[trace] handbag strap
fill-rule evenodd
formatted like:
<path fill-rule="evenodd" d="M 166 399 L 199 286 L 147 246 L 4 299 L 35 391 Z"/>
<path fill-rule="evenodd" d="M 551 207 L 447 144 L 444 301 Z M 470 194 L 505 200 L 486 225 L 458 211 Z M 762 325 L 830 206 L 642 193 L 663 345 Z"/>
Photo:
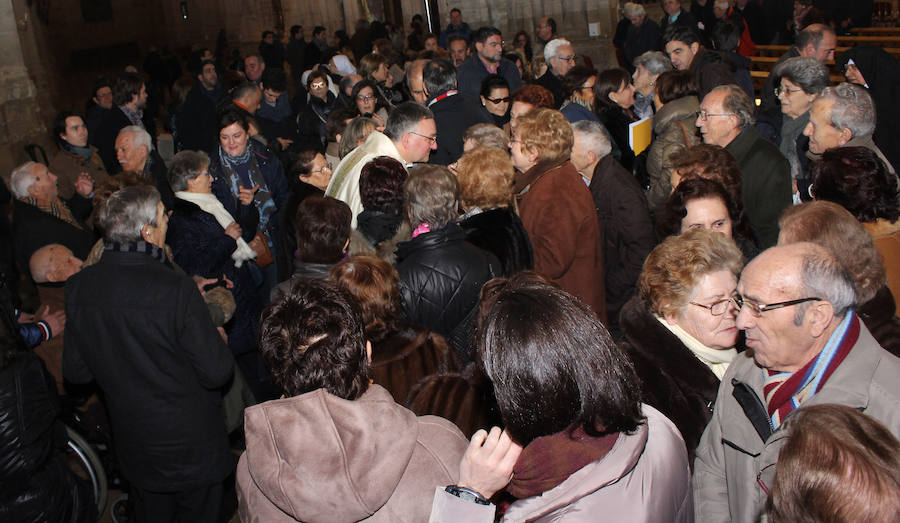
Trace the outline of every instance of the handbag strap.
<path fill-rule="evenodd" d="M 690 147 L 691 145 L 690 139 L 687 131 L 685 125 L 680 121 L 675 122 L 681 127 L 685 141 L 685 147 Z"/>

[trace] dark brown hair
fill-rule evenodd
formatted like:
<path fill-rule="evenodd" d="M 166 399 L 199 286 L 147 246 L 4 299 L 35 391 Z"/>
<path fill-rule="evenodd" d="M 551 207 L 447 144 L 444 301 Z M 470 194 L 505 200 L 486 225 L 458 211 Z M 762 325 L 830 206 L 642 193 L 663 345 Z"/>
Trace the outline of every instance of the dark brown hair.
<path fill-rule="evenodd" d="M 350 235 L 351 229 L 352 212 L 347 204 L 334 198 L 316 195 L 312 195 L 305 198 L 298 207 L 295 217 L 296 242 L 300 260 L 309 263 L 336 263 L 341 260 L 344 253 L 344 247 Z"/>
<path fill-rule="evenodd" d="M 741 192 L 742 174 L 740 167 L 732 155 L 719 145 L 699 144 L 688 148 L 680 150 L 673 154 L 671 158 L 673 170 L 677 171 L 682 181 L 695 178 L 703 178 L 717 181 L 723 185 L 735 202 L 742 202 Z"/>
<path fill-rule="evenodd" d="M 898 203 L 897 177 L 889 171 L 882 160 L 870 149 L 863 147 L 841 147 L 825 151 L 820 161 L 813 162 L 811 169 L 813 184 L 812 191 L 816 199 L 832 201 L 843 206 L 861 222 L 873 222 L 880 218 L 893 222 L 900 218 L 900 207 Z"/>
<path fill-rule="evenodd" d="M 698 96 L 698 88 L 693 74 L 688 71 L 680 71 L 676 70 L 665 72 L 659 75 L 656 81 L 656 92 L 663 104 L 688 96 Z"/>
<path fill-rule="evenodd" d="M 580 427 L 591 436 L 633 431 L 643 422 L 638 381 L 630 360 L 613 341 L 609 334 L 588 306 L 536 273 L 525 271 L 508 278 L 497 278 L 486 283 L 482 290 L 476 321 L 475 346 L 486 373 L 492 381 L 503 419 L 510 434 L 519 444 L 526 445 L 537 438 Z"/>
<path fill-rule="evenodd" d="M 296 396 L 322 388 L 334 395 L 347 400 L 355 400 L 367 390 L 370 376 L 362 318 L 357 305 L 348 294 L 333 283 L 324 280 L 298 279 L 285 294 L 281 295 L 262 312 L 260 330 L 260 352 L 268 370 L 286 396 Z"/>

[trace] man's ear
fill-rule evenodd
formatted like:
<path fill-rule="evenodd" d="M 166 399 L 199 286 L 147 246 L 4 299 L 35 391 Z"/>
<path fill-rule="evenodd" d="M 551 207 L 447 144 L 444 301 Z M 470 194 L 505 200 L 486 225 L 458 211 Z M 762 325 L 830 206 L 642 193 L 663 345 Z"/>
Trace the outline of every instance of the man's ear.
<path fill-rule="evenodd" d="M 840 130 L 840 142 L 841 146 L 845 145 L 846 143 L 850 141 L 853 137 L 852 131 L 848 128 L 845 127 Z"/>
<path fill-rule="evenodd" d="M 690 44 L 690 48 L 693 54 L 696 54 L 699 50 L 700 44 L 697 42 L 693 42 L 695 43 Z"/>
<path fill-rule="evenodd" d="M 807 309 L 804 316 L 804 321 L 809 327 L 811 336 L 817 338 L 824 335 L 832 319 L 834 319 L 834 307 L 829 301 L 814 301 Z"/>

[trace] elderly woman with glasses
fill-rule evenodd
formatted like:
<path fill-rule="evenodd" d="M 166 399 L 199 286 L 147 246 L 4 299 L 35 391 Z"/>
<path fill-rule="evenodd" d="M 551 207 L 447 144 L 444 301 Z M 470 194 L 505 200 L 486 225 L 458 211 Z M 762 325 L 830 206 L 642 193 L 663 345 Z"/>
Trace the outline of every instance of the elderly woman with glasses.
<path fill-rule="evenodd" d="M 221 180 L 214 180 L 208 171 L 210 162 L 205 152 L 183 151 L 175 155 L 169 171 L 169 182 L 176 196 L 166 238 L 167 244 L 171 247 L 174 261 L 188 274 L 217 279 L 224 277 L 231 285 L 236 307 L 233 319 L 226 326 L 229 347 L 256 397 L 261 400 L 266 399 L 268 378 L 261 372 L 262 364 L 257 348 L 257 319 L 262 311 L 251 269 L 256 254 L 248 245 L 256 233 L 259 214 L 250 202 L 227 206 L 218 200 L 213 193 L 212 185 L 225 183 Z"/>
<path fill-rule="evenodd" d="M 733 299 L 742 265 L 742 254 L 732 240 L 725 235 L 699 228 L 668 238 L 653 250 L 645 262 L 639 281 L 639 294 L 625 305 L 620 314 L 620 325 L 626 340 L 623 345 L 633 361 L 642 385 L 644 401 L 657 408 L 673 421 L 680 431 L 691 457 L 711 416 L 720 381 L 737 352 L 734 348 L 738 337 Z"/>
<path fill-rule="evenodd" d="M 810 199 L 808 192 L 809 181 L 807 176 L 809 160 L 806 154 L 809 149 L 810 138 L 802 133 L 810 118 L 810 110 L 814 101 L 829 83 L 829 75 L 827 67 L 814 58 L 802 57 L 793 57 L 776 66 L 771 73 L 779 86 L 775 89 L 775 93 L 780 102 L 780 111 L 774 108 L 757 119 L 757 127 L 762 135 L 777 146 L 790 163 L 792 179 L 794 183 L 794 203 Z"/>
<path fill-rule="evenodd" d="M 306 83 L 307 93 L 306 106 L 298 117 L 297 122 L 300 133 L 304 140 L 320 143 L 324 147 L 327 141 L 326 125 L 329 115 L 336 105 L 337 96 L 328 89 L 328 79 L 327 74 L 321 71 L 313 71 L 307 77 Z"/>

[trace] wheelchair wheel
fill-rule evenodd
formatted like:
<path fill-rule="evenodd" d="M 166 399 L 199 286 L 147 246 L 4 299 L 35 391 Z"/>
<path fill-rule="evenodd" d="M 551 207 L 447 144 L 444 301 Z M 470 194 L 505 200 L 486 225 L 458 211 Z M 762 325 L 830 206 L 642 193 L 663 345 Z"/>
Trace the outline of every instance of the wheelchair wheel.
<path fill-rule="evenodd" d="M 62 457 L 67 466 L 79 477 L 87 481 L 91 486 L 98 513 L 102 515 L 106 506 L 108 494 L 107 477 L 100 458 L 92 447 L 81 435 L 66 425 L 66 430 L 68 438 L 67 445 Z"/>

